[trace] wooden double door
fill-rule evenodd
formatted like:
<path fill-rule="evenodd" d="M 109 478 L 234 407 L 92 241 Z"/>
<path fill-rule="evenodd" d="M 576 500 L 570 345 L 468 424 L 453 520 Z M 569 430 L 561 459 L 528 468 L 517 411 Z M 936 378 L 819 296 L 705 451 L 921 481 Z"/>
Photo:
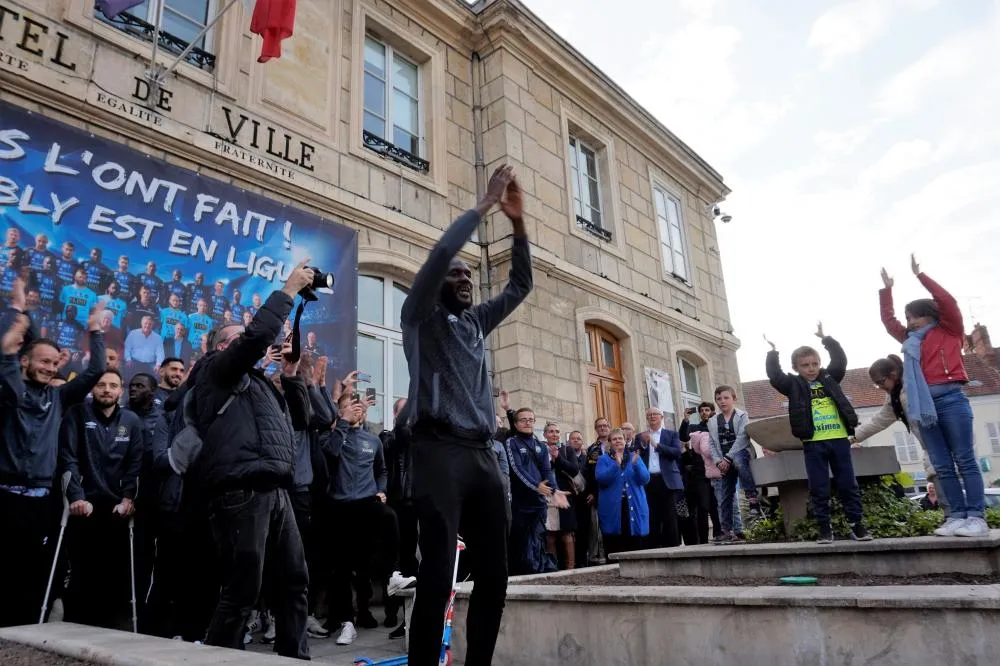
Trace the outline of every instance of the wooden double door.
<path fill-rule="evenodd" d="M 625 393 L 625 385 L 622 364 L 621 344 L 611 332 L 588 323 L 585 328 L 588 340 L 586 355 L 589 379 L 589 397 L 594 418 L 604 417 L 608 419 L 613 427 L 618 427 L 628 420 Z"/>

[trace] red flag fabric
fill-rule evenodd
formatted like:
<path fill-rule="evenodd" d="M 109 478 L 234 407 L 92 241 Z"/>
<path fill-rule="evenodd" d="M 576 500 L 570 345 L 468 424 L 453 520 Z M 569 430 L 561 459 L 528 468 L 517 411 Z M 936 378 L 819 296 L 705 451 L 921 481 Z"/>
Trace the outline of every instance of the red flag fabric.
<path fill-rule="evenodd" d="M 250 32 L 260 35 L 264 40 L 258 62 L 263 63 L 273 58 L 279 58 L 281 54 L 281 42 L 293 34 L 296 6 L 296 0 L 256 0 L 250 26 Z"/>

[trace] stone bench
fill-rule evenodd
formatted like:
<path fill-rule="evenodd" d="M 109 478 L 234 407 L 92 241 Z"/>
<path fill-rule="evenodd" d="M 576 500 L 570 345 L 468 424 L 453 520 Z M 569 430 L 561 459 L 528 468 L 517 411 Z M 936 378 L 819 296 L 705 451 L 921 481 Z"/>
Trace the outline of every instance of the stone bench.
<path fill-rule="evenodd" d="M 762 447 L 775 453 L 751 461 L 751 468 L 757 487 L 777 487 L 782 510 L 786 535 L 791 535 L 793 524 L 807 516 L 808 500 L 808 478 L 805 466 L 802 442 L 792 435 L 787 415 L 754 421 L 747 426 L 747 432 L 753 441 Z M 898 473 L 901 469 L 894 448 L 889 446 L 852 448 L 852 461 L 856 477 L 860 480 Z"/>

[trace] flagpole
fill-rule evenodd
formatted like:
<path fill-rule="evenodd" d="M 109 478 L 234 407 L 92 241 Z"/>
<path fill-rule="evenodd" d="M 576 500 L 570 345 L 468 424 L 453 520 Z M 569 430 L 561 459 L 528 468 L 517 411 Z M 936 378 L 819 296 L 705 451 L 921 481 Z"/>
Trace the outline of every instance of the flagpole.
<path fill-rule="evenodd" d="M 228 4 L 221 10 L 216 15 L 189 43 L 187 47 L 178 55 L 167 69 L 163 73 L 158 76 L 158 83 L 162 81 L 173 72 L 180 63 L 191 51 L 199 40 L 207 34 L 207 33 L 221 18 L 238 0 L 229 0 Z"/>
<path fill-rule="evenodd" d="M 146 77 L 150 90 L 145 103 L 148 108 L 152 108 L 158 98 L 158 90 L 160 79 L 158 72 L 157 58 L 159 47 L 160 28 L 162 21 L 165 0 L 157 0 L 154 23 L 153 46 L 150 67 L 146 73 Z"/>

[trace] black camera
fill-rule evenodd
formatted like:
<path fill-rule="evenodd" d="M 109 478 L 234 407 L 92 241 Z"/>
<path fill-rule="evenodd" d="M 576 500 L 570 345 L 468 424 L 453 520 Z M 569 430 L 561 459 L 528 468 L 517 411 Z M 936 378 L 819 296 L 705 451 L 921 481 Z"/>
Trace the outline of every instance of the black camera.
<path fill-rule="evenodd" d="M 322 289 L 333 289 L 335 282 L 335 277 L 333 273 L 324 272 L 315 267 L 307 267 L 314 271 L 314 277 L 311 285 L 305 287 L 298 292 L 302 299 L 309 302 L 318 300 L 315 291 Z"/>

